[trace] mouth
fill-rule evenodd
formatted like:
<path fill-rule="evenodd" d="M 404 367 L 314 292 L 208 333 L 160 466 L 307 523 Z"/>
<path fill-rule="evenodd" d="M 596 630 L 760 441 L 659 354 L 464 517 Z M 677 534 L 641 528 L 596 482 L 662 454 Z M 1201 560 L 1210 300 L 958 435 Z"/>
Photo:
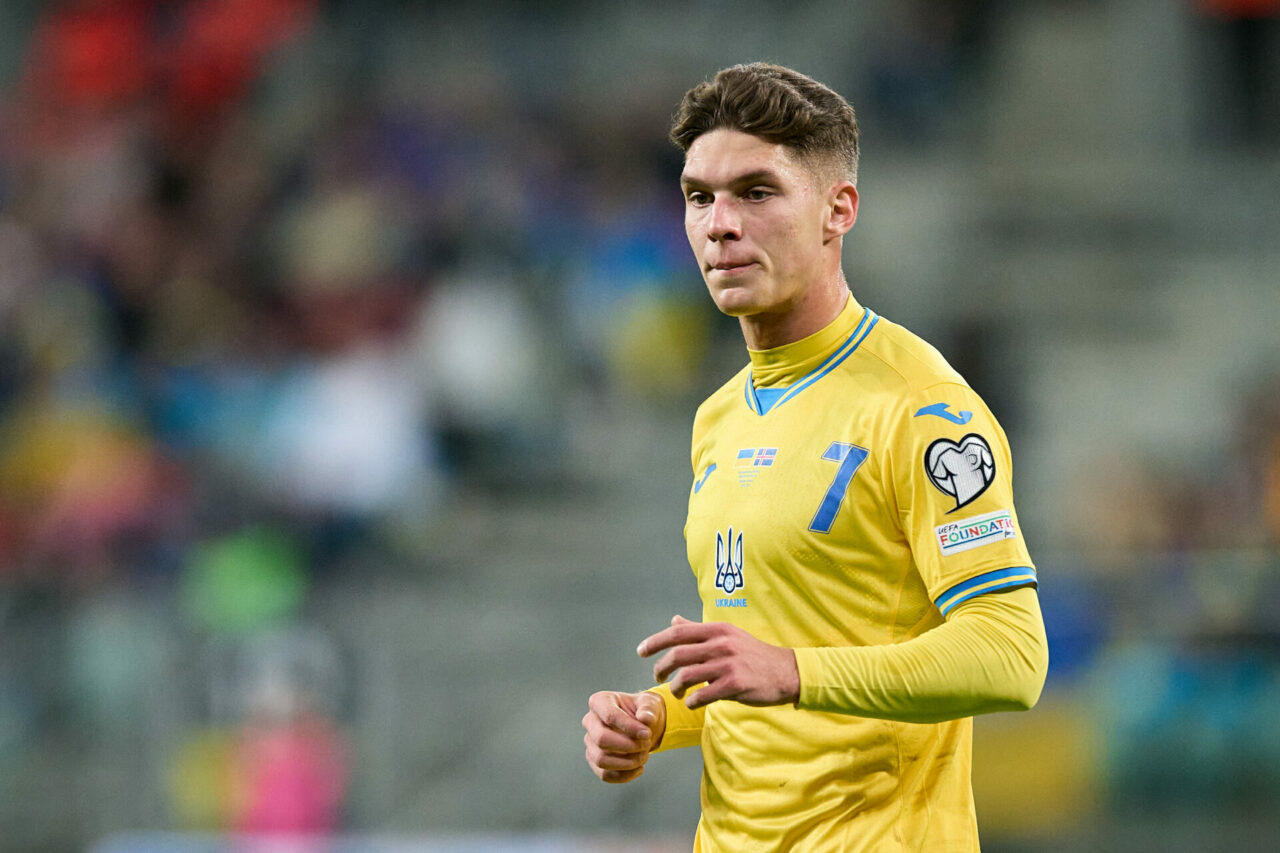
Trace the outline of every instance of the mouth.
<path fill-rule="evenodd" d="M 755 265 L 755 262 L 751 261 L 733 262 L 722 261 L 712 264 L 709 268 L 708 272 L 718 272 L 726 274 L 732 274 L 743 271 Z"/>

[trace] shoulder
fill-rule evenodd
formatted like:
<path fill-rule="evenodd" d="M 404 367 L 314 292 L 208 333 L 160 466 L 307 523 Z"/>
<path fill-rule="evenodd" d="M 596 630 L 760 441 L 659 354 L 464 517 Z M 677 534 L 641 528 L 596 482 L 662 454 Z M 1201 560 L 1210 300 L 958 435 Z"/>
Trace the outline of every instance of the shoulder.
<path fill-rule="evenodd" d="M 919 336 L 900 325 L 880 317 L 873 335 L 868 336 L 860 366 L 863 387 L 877 402 L 879 426 L 890 445 L 914 445 L 938 439 L 940 433 L 959 430 L 962 436 L 969 431 L 979 430 L 990 437 L 993 446 L 1000 446 L 1003 452 L 1007 441 L 994 415 L 982 399 L 936 348 Z"/>
<path fill-rule="evenodd" d="M 1011 464 L 1008 440 L 998 420 L 982 398 L 930 343 L 903 327 L 882 319 L 876 329 L 882 333 L 868 338 L 867 371 L 876 377 L 881 391 L 879 424 L 888 468 L 914 479 L 937 469 L 937 464 L 971 449 L 1007 475 Z M 983 484 L 991 482 L 986 467 L 981 469 Z M 934 485 L 947 492 L 935 479 Z"/>
<path fill-rule="evenodd" d="M 876 327 L 863 344 L 865 350 L 862 367 L 879 376 L 886 389 L 909 396 L 939 384 L 950 383 L 967 387 L 967 383 L 934 346 L 908 329 L 883 317 L 878 317 Z"/>

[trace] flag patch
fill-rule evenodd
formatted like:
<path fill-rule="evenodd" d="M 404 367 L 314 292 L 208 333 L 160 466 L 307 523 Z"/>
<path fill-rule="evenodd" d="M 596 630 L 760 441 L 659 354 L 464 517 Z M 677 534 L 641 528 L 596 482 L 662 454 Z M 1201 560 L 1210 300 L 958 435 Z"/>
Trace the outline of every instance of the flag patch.
<path fill-rule="evenodd" d="M 739 483 L 744 486 L 751 484 L 762 468 L 772 467 L 777 457 L 778 447 L 765 447 L 763 448 L 746 448 L 738 450 L 735 462 Z"/>
<path fill-rule="evenodd" d="M 771 467 L 776 459 L 778 448 L 748 448 L 739 450 L 737 454 L 736 467 Z"/>

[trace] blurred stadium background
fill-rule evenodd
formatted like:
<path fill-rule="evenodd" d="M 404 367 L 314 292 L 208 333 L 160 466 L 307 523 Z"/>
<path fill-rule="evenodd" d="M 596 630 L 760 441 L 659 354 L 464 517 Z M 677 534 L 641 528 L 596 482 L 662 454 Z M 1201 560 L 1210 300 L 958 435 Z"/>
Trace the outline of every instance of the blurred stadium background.
<path fill-rule="evenodd" d="M 668 115 L 685 88 L 727 64 L 763 58 L 799 67 L 851 97 L 863 122 L 862 217 L 846 247 L 846 269 L 859 300 L 933 340 L 990 403 L 1012 438 L 1023 527 L 1039 565 L 1054 668 L 1037 711 L 979 720 L 975 785 L 987 850 L 1280 850 L 1280 3 L 1267 0 L 948 2 L 409 3 L 390 0 L 6 0 L 0 10 L 0 850 L 106 852 L 228 850 L 228 833 L 311 833 L 330 842 L 263 849 L 359 851 L 687 851 L 697 816 L 697 755 L 661 756 L 634 785 L 602 786 L 583 765 L 579 721 L 590 691 L 647 684 L 634 644 L 673 614 L 699 610 L 681 542 L 692 407 L 744 360 L 737 328 L 711 310 L 682 235 L 678 153 L 664 141 Z"/>

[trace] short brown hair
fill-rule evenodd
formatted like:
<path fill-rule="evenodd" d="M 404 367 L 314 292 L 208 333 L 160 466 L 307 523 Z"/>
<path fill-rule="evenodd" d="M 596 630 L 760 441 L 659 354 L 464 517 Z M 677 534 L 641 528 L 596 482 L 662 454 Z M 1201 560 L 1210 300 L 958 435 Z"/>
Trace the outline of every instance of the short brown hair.
<path fill-rule="evenodd" d="M 835 91 L 805 75 L 788 68 L 767 63 L 752 63 L 722 69 L 712 80 L 700 83 L 687 92 L 673 117 L 669 138 L 686 153 L 695 140 L 704 133 L 721 128 L 738 130 L 788 147 L 802 159 L 814 165 L 829 163 L 839 168 L 843 177 L 856 182 L 859 152 L 857 120 L 852 106 Z"/>

